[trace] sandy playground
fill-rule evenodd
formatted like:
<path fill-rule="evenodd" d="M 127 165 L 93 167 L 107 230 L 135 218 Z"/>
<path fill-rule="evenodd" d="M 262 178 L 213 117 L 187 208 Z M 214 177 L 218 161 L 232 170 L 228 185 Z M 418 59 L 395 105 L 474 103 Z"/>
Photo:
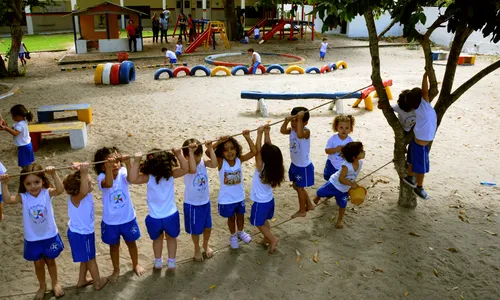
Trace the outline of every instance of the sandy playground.
<path fill-rule="evenodd" d="M 91 287 L 77 290 L 78 265 L 73 263 L 67 237 L 67 195 L 56 197 L 53 202 L 57 224 L 66 248 L 57 260 L 60 280 L 65 288 L 67 299 L 182 299 L 339 299 L 500 299 L 500 237 L 489 233 L 500 234 L 500 188 L 480 186 L 481 181 L 500 182 L 500 133 L 497 121 L 500 116 L 499 97 L 496 89 L 500 80 L 500 72 L 496 71 L 477 84 L 450 108 L 437 134 L 431 157 L 431 172 L 424 182 L 432 200 L 419 202 L 415 211 L 397 207 L 399 179 L 390 165 L 360 183 L 369 189 L 368 201 L 360 206 L 347 205 L 344 230 L 335 229 L 333 218 L 338 214 L 334 201 L 319 207 L 305 218 L 293 220 L 272 228 L 280 239 L 279 251 L 271 256 L 258 244 L 241 245 L 238 251 L 229 250 L 226 220 L 218 216 L 215 207 L 219 187 L 216 170 L 209 170 L 214 227 L 210 246 L 218 250 L 213 258 L 202 263 L 191 262 L 193 249 L 191 240 L 182 227 L 177 253 L 178 265 L 176 272 L 152 272 L 153 253 L 144 222 L 148 212 L 144 185 L 130 187 L 142 234 L 138 242 L 140 263 L 148 269 L 141 279 L 132 274 L 127 250 L 122 242 L 120 281 L 95 293 Z M 239 99 L 241 90 L 277 91 L 351 91 L 370 84 L 370 56 L 367 48 L 329 49 L 327 61 L 347 61 L 348 69 L 324 75 L 277 75 L 153 80 L 154 69 L 138 69 L 136 82 L 129 85 L 95 87 L 92 70 L 61 72 L 56 62 L 64 53 L 33 53 L 26 77 L 5 80 L 21 88 L 18 94 L 0 101 L 1 113 L 7 118 L 11 106 L 20 102 L 33 111 L 41 105 L 77 103 L 91 103 L 95 120 L 88 128 L 89 145 L 83 150 L 71 150 L 67 136 L 46 137 L 35 157 L 41 165 L 68 165 L 73 161 L 91 160 L 96 149 L 103 146 L 115 145 L 128 154 L 154 147 L 169 148 L 180 145 L 187 138 L 210 139 L 255 128 L 269 120 L 273 122 L 284 118 L 293 106 L 301 105 L 311 107 L 321 104 L 323 100 L 268 101 L 270 117 L 265 119 L 255 113 L 256 101 Z M 4 205 L 4 220 L 0 224 L 0 299 L 31 299 L 38 287 L 32 263 L 23 260 L 23 236 L 21 207 Z M 360 178 L 392 159 L 393 133 L 380 112 L 347 107 L 346 112 L 356 116 L 356 125 L 352 137 L 363 142 L 367 153 Z M 381 48 L 383 77 L 394 79 L 393 94 L 398 95 L 401 90 L 420 85 L 423 66 L 422 52 L 401 48 Z M 308 126 L 312 131 L 311 155 L 315 166 L 316 184 L 308 192 L 312 196 L 323 183 L 322 173 L 326 156 L 323 149 L 332 132 L 331 125 L 334 114 L 326 106 L 313 112 Z M 307 58 L 305 66 L 322 66 L 317 57 L 320 43 L 302 42 L 296 45 L 283 42 L 254 45 L 257 51 L 291 53 Z M 297 208 L 297 195 L 287 182 L 275 190 L 276 212 L 272 227 L 286 221 Z M 107 246 L 100 241 L 101 193 L 95 191 L 97 258 L 102 276 L 110 275 L 112 269 Z M 0 159 L 11 173 L 18 173 L 16 149 L 8 133 L 0 133 Z M 474 67 L 458 67 L 455 86 L 465 81 L 495 58 L 479 56 Z M 289 164 L 288 137 L 280 135 L 277 126 L 272 128 L 273 142 L 282 148 L 287 169 Z M 148 54 L 159 58 L 135 61 L 137 66 L 163 62 L 160 46 L 148 45 Z M 247 196 L 255 166 L 250 161 L 244 167 Z M 176 200 L 182 216 L 183 180 L 176 181 Z M 330 37 L 330 45 L 367 44 L 338 37 Z M 202 62 L 204 55 L 180 59 L 192 65 Z M 435 65 L 438 77 L 442 77 L 444 66 Z M 18 180 L 11 180 L 10 191 L 17 190 Z M 237 45 L 231 52 L 246 51 L 246 46 Z M 252 233 L 259 232 L 246 221 L 246 229 Z M 311 258 L 319 250 L 317 263 Z M 55 298 L 49 292 L 45 299 Z"/>

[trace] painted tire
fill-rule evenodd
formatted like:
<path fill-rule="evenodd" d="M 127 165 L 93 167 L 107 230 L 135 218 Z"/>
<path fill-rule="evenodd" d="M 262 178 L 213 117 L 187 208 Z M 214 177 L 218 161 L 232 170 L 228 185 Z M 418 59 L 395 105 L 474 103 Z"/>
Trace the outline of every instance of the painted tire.
<path fill-rule="evenodd" d="M 338 61 L 336 64 L 336 65 L 338 69 L 345 69 L 347 68 L 347 64 L 343 61 Z"/>
<path fill-rule="evenodd" d="M 277 64 L 273 64 L 269 66 L 266 71 L 267 73 L 271 73 L 272 70 L 279 70 L 280 73 L 283 74 L 285 73 L 285 71 L 283 67 L 281 65 Z"/>
<path fill-rule="evenodd" d="M 105 85 L 110 85 L 110 79 L 111 69 L 113 65 L 113 63 L 106 63 L 103 70 L 102 77 L 102 83 Z"/>
<path fill-rule="evenodd" d="M 104 67 L 104 64 L 98 64 L 94 73 L 94 83 L 97 85 L 101 85 L 102 83 L 102 75 Z"/>
<path fill-rule="evenodd" d="M 262 74 L 266 74 L 266 69 L 261 63 L 258 68 L 260 69 Z M 249 70 L 249 74 L 252 74 L 253 72 L 253 66 L 252 66 L 247 70 Z"/>
<path fill-rule="evenodd" d="M 110 84 L 113 85 L 118 85 L 120 81 L 119 80 L 120 70 L 121 64 L 119 63 L 114 63 L 111 69 L 110 76 Z"/>
<path fill-rule="evenodd" d="M 231 74 L 234 76 L 236 76 L 238 71 L 243 70 L 243 71 L 245 75 L 249 74 L 249 71 L 247 67 L 243 66 L 239 65 L 241 66 L 236 66 L 231 70 Z"/>
<path fill-rule="evenodd" d="M 205 74 L 205 76 L 210 76 L 211 72 L 209 68 L 203 65 L 197 65 L 192 68 L 190 72 L 190 76 L 196 76 L 196 72 L 199 70 L 202 70 Z"/>
<path fill-rule="evenodd" d="M 336 70 L 337 70 L 337 66 L 336 63 L 330 63 L 329 66 L 331 71 Z"/>
<path fill-rule="evenodd" d="M 190 75 L 190 71 L 188 67 L 184 66 L 179 66 L 174 69 L 173 74 L 174 77 L 178 77 L 178 75 L 180 72 L 184 72 L 186 77 Z"/>
<path fill-rule="evenodd" d="M 220 71 L 226 72 L 225 73 L 226 76 L 231 76 L 231 72 L 229 68 L 224 66 L 216 66 L 211 72 L 211 77 L 217 76 L 215 75 Z"/>
<path fill-rule="evenodd" d="M 320 72 L 323 74 L 329 72 L 331 72 L 331 67 L 330 69 L 329 65 L 323 65 L 325 66 L 321 67 Z"/>
<path fill-rule="evenodd" d="M 305 72 L 307 73 L 305 74 L 309 74 L 313 72 L 317 74 L 321 73 L 320 69 L 316 67 L 310 67 L 308 68 L 307 68 Z"/>
<path fill-rule="evenodd" d="M 119 78 L 120 84 L 129 84 L 130 82 L 135 81 L 135 78 L 136 74 L 133 62 L 129 61 L 123 61 L 121 64 L 120 70 L 120 74 Z"/>
<path fill-rule="evenodd" d="M 161 68 L 157 70 L 154 75 L 154 80 L 159 80 L 161 74 L 166 73 L 168 74 L 169 78 L 174 78 L 174 74 L 170 69 L 166 68 Z"/>
<path fill-rule="evenodd" d="M 290 74 L 294 71 L 296 71 L 300 74 L 304 74 L 305 72 L 303 68 L 299 66 L 295 65 L 288 67 L 285 72 L 287 73 L 285 74 Z"/>

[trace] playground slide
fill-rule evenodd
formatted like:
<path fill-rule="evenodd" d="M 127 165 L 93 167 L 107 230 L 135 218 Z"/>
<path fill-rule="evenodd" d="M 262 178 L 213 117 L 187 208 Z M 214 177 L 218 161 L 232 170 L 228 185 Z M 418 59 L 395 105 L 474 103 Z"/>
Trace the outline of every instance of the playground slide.
<path fill-rule="evenodd" d="M 260 44 L 273 37 L 278 31 L 282 30 L 287 22 L 284 20 L 280 20 L 280 21 L 273 29 L 269 31 L 263 36 L 261 41 L 258 43 Z"/>
<path fill-rule="evenodd" d="M 210 32 L 211 31 L 207 29 L 199 36 L 186 48 L 185 53 L 191 53 L 195 51 L 200 45 L 202 45 L 209 36 Z"/>
<path fill-rule="evenodd" d="M 260 28 L 262 28 L 265 23 L 267 22 L 267 18 L 265 18 L 261 20 L 255 25 L 247 32 L 247 34 L 250 38 L 254 33 L 254 29 L 258 26 Z"/>

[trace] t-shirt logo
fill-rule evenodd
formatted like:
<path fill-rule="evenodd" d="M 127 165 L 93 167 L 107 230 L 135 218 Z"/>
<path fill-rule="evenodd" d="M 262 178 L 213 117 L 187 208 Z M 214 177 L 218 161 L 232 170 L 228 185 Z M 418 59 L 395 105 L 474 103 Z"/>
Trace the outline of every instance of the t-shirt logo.
<path fill-rule="evenodd" d="M 236 185 L 241 183 L 241 170 L 238 170 L 234 171 L 225 171 L 224 174 L 224 184 L 227 185 Z"/>
<path fill-rule="evenodd" d="M 36 205 L 31 207 L 30 206 L 29 211 L 31 220 L 36 224 L 40 224 L 46 221 L 47 210 L 45 206 L 41 205 Z"/>
<path fill-rule="evenodd" d="M 294 138 L 290 142 L 290 152 L 294 154 L 295 154 L 299 153 L 300 149 L 300 145 L 298 140 Z"/>
<path fill-rule="evenodd" d="M 193 184 L 194 188 L 199 192 L 202 192 L 206 190 L 208 186 L 208 178 L 205 174 L 201 173 L 199 173 L 194 177 Z"/>
<path fill-rule="evenodd" d="M 112 205 L 113 209 L 120 209 L 124 207 L 125 205 L 125 196 L 122 190 L 116 190 L 118 191 L 114 191 L 111 195 Z"/>

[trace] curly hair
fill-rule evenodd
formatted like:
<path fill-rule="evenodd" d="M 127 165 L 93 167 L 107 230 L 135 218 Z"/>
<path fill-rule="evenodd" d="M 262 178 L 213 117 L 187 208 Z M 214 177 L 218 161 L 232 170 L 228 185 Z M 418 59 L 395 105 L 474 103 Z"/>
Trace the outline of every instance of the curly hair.
<path fill-rule="evenodd" d="M 94 156 L 94 162 L 103 161 L 104 161 L 111 155 L 115 153 L 120 153 L 118 149 L 119 148 L 112 146 L 114 147 L 104 147 L 100 149 L 97 150 Z M 97 174 L 105 173 L 105 171 L 103 171 L 102 167 L 105 163 L 99 163 L 94 165 L 94 169 Z"/>
<path fill-rule="evenodd" d="M 18 191 L 19 195 L 20 194 L 27 192 L 27 190 L 24 184 L 24 182 L 28 176 L 33 175 L 37 176 L 38 177 L 42 180 L 43 184 L 43 188 L 47 189 L 53 187 L 45 173 L 44 170 L 39 164 L 33 163 L 33 164 L 26 166 L 22 168 L 21 173 L 24 173 L 20 177 L 20 183 Z M 28 174 L 24 174 L 25 173 L 29 173 L 32 172 L 36 172 L 38 173 Z"/>
<path fill-rule="evenodd" d="M 144 174 L 151 175 L 155 177 L 157 185 L 161 179 L 164 178 L 167 180 L 172 176 L 173 170 L 174 168 L 179 166 L 179 165 L 175 156 L 172 152 L 162 151 L 152 154 L 148 154 L 146 159 L 142 164 L 141 162 L 140 171 Z M 154 152 L 162 150 L 155 148 L 148 152 Z"/>
<path fill-rule="evenodd" d="M 274 188 L 279 186 L 284 181 L 285 177 L 285 171 L 283 163 L 283 157 L 280 148 L 274 145 L 266 143 L 262 146 L 261 151 L 262 160 L 264 164 L 264 167 L 260 175 L 261 182 L 264 184 L 268 184 Z"/>
<path fill-rule="evenodd" d="M 64 178 L 63 182 L 64 188 L 67 193 L 72 196 L 75 196 L 79 194 L 81 185 L 81 175 L 80 171 L 76 171 L 76 172 L 69 174 Z"/>
<path fill-rule="evenodd" d="M 232 137 L 228 138 L 225 142 L 219 144 L 216 148 L 215 151 L 216 156 L 219 158 L 224 158 L 223 155 L 223 154 L 225 147 L 224 147 L 226 143 L 231 142 L 235 148 L 236 152 L 236 157 L 240 157 L 242 150 L 242 148 L 238 141 Z"/>
<path fill-rule="evenodd" d="M 201 143 L 196 139 L 193 138 L 185 140 L 182 146 L 182 151 L 184 156 L 187 157 L 189 156 L 189 150 L 188 146 L 193 143 L 197 144 L 198 146 L 194 153 L 196 156 L 204 154 L 203 153 L 203 147 Z"/>
<path fill-rule="evenodd" d="M 18 105 L 14 105 L 10 110 L 10 112 L 13 117 L 20 116 L 24 118 L 29 122 L 31 122 L 32 121 L 34 116 L 33 116 L 32 112 L 28 111 L 25 106 L 21 104 L 16 104 Z"/>
<path fill-rule="evenodd" d="M 351 127 L 351 131 L 353 131 L 355 123 L 355 117 L 351 115 L 346 115 L 342 114 L 335 117 L 332 125 L 333 131 L 336 132 L 338 131 L 337 128 L 340 122 L 341 123 L 349 123 Z"/>
<path fill-rule="evenodd" d="M 349 142 L 343 147 L 341 151 L 342 155 L 347 162 L 352 163 L 357 156 L 363 151 L 363 144 L 360 142 Z"/>
<path fill-rule="evenodd" d="M 294 116 L 298 114 L 299 112 L 304 111 L 305 111 L 303 118 L 303 122 L 307 122 L 309 120 L 310 116 L 308 109 L 304 107 L 294 107 L 291 112 L 291 115 Z"/>

